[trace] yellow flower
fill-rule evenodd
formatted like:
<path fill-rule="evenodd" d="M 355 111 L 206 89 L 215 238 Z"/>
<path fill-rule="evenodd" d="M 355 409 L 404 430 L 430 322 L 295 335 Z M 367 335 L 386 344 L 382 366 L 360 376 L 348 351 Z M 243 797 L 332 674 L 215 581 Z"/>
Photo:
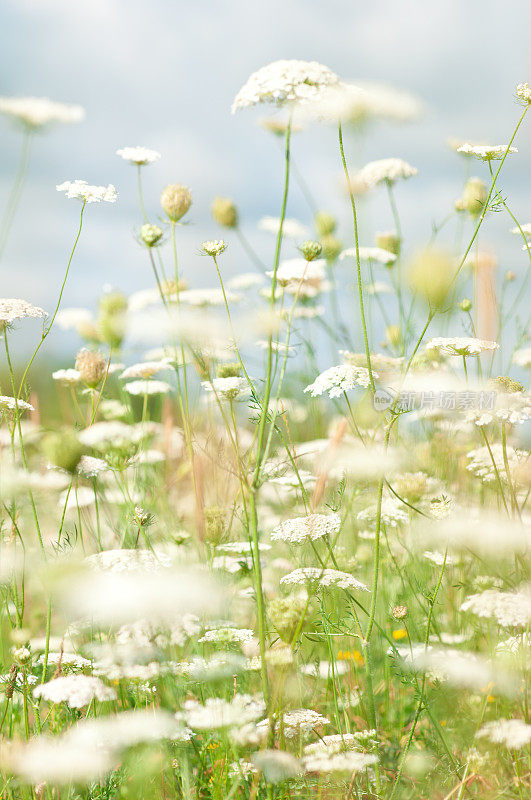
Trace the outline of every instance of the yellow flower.
<path fill-rule="evenodd" d="M 407 637 L 407 631 L 404 629 L 398 629 L 394 631 L 393 631 L 392 635 L 393 639 L 398 640 L 402 639 L 406 637 Z"/>

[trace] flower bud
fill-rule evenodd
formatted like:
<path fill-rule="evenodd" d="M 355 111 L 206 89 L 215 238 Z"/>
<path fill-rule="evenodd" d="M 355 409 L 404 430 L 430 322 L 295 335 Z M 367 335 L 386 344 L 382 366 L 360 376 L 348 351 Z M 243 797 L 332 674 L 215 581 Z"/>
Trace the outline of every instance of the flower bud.
<path fill-rule="evenodd" d="M 207 255 L 214 257 L 221 255 L 227 248 L 228 246 L 226 242 L 222 240 L 212 240 L 203 242 L 202 247 L 203 252 Z"/>
<path fill-rule="evenodd" d="M 517 84 L 516 93 L 517 97 L 525 104 L 531 104 L 531 86 L 528 82 Z"/>
<path fill-rule="evenodd" d="M 325 211 L 320 211 L 315 214 L 314 221 L 315 226 L 318 233 L 321 238 L 334 233 L 337 223 L 333 215 Z"/>
<path fill-rule="evenodd" d="M 458 302 L 459 307 L 465 312 L 469 312 L 471 310 L 472 306 L 472 302 L 467 298 L 463 298 L 462 300 Z"/>
<path fill-rule="evenodd" d="M 487 187 L 483 180 L 477 177 L 472 177 L 466 183 L 464 187 L 462 196 L 455 201 L 455 207 L 457 211 L 466 212 L 473 216 L 478 216 L 482 211 L 488 195 Z"/>
<path fill-rule="evenodd" d="M 121 314 L 128 310 L 128 302 L 126 296 L 117 291 L 113 291 L 104 294 L 99 301 L 99 309 L 101 314 L 108 314 L 112 315 L 117 314 Z"/>
<path fill-rule="evenodd" d="M 172 222 L 178 222 L 188 211 L 192 203 L 192 197 L 189 188 L 179 184 L 169 184 L 162 192 L 160 201 L 162 208 Z"/>
<path fill-rule="evenodd" d="M 513 282 L 516 278 L 516 274 L 512 271 L 510 270 L 506 272 L 505 277 L 505 281 L 508 282 Z"/>
<path fill-rule="evenodd" d="M 397 325 L 390 325 L 386 327 L 386 336 L 387 340 L 391 346 L 395 348 L 399 348 L 403 342 L 401 328 Z"/>
<path fill-rule="evenodd" d="M 510 394 L 524 391 L 524 386 L 519 382 L 507 376 L 496 376 L 490 383 L 498 390 L 504 393 Z"/>
<path fill-rule="evenodd" d="M 148 247 L 154 247 L 159 243 L 163 236 L 163 230 L 157 225 L 146 223 L 140 228 L 140 237 L 143 243 Z"/>
<path fill-rule="evenodd" d="M 271 622 L 278 634 L 281 640 L 286 643 L 291 643 L 299 627 L 307 609 L 307 600 L 305 596 L 301 595 L 300 596 L 280 597 L 271 600 L 268 607 L 268 616 Z"/>
<path fill-rule="evenodd" d="M 239 362 L 231 362 L 219 366 L 217 372 L 219 378 L 235 377 L 239 377 L 241 372 L 241 368 Z"/>
<path fill-rule="evenodd" d="M 434 248 L 428 248 L 416 254 L 410 263 L 408 274 L 411 289 L 424 298 L 432 310 L 442 310 L 455 272 L 455 267 L 452 258 L 445 251 Z"/>
<path fill-rule="evenodd" d="M 51 464 L 73 475 L 83 454 L 83 448 L 75 434 L 70 431 L 48 433 L 43 440 L 43 450 L 46 457 Z"/>
<path fill-rule="evenodd" d="M 102 355 L 97 351 L 93 351 L 83 348 L 78 352 L 75 364 L 75 368 L 80 374 L 83 381 L 88 387 L 93 388 L 97 386 L 104 376 L 106 371 L 107 365 L 106 361 Z"/>
<path fill-rule="evenodd" d="M 327 262 L 335 262 L 343 248 L 341 241 L 332 234 L 321 236 L 322 253 Z"/>
<path fill-rule="evenodd" d="M 227 532 L 226 517 L 225 510 L 217 506 L 212 506 L 204 509 L 204 537 L 207 542 L 215 546 L 221 544 L 226 537 Z"/>
<path fill-rule="evenodd" d="M 238 213 L 235 203 L 229 198 L 225 198 L 217 196 L 214 200 L 211 207 L 211 211 L 214 218 L 221 226 L 229 228 L 236 228 L 238 225 Z"/>
<path fill-rule="evenodd" d="M 390 231 L 386 232 L 377 232 L 375 238 L 375 242 L 376 246 L 394 254 L 399 256 L 400 250 L 400 238 L 394 231 Z"/>
<path fill-rule="evenodd" d="M 403 605 L 396 605 L 392 610 L 392 616 L 396 621 L 404 619 L 407 615 L 408 611 L 407 607 Z"/>
<path fill-rule="evenodd" d="M 309 240 L 304 242 L 299 249 L 304 257 L 308 262 L 312 261 L 316 259 L 321 255 L 322 251 L 322 244 L 316 241 Z"/>

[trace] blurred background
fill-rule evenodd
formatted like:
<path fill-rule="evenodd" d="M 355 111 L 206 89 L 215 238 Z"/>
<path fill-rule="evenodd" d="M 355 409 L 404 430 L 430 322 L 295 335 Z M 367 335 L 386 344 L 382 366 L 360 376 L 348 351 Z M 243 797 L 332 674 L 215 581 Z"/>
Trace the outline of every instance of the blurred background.
<path fill-rule="evenodd" d="M 94 307 L 105 286 L 129 292 L 153 286 L 147 255 L 133 237 L 141 222 L 136 187 L 136 170 L 114 154 L 118 147 L 144 145 L 162 152 L 161 160 L 143 170 L 146 205 L 154 222 L 160 211 L 159 196 L 166 183 L 179 182 L 191 186 L 195 203 L 179 233 L 182 271 L 193 287 L 217 285 L 211 262 L 197 253 L 203 239 L 224 237 L 232 244 L 222 260 L 227 276 L 253 270 L 242 248 L 210 218 L 210 205 L 215 195 L 231 196 L 239 207 L 243 230 L 266 262 L 273 257 L 274 239 L 256 227 L 263 214 L 279 216 L 283 165 L 280 141 L 256 124 L 269 108 L 230 113 L 231 100 L 252 71 L 278 58 L 318 60 L 346 79 L 379 80 L 418 95 L 425 107 L 420 121 L 401 125 L 378 122 L 357 139 L 347 134 L 348 157 L 353 166 L 390 155 L 404 158 L 419 169 L 418 177 L 396 186 L 406 250 L 423 245 L 430 236 L 432 223 L 445 218 L 461 191 L 465 164 L 447 144 L 448 137 L 505 144 L 521 111 L 513 97 L 517 82 L 531 79 L 529 32 L 531 9 L 528 0 L 507 0 L 502 6 L 482 0 L 431 2 L 381 0 L 371 4 L 346 0 L 198 0 L 192 3 L 149 0 L 4 0 L 2 14 L 3 43 L 0 94 L 43 96 L 84 106 L 87 118 L 80 124 L 59 126 L 36 137 L 27 184 L 2 262 L 2 296 L 22 297 L 50 311 L 58 291 L 78 224 L 79 206 L 56 191 L 56 183 L 79 178 L 95 184 L 114 182 L 120 195 L 117 203 L 90 206 L 62 305 Z M 312 123 L 293 138 L 294 161 L 320 207 L 337 214 L 344 246 L 352 246 L 351 219 L 343 188 L 335 128 Z M 518 137 L 519 154 L 506 159 L 501 186 L 520 222 L 531 222 L 531 131 L 528 124 Z M 497 249 L 500 275 L 510 268 L 522 276 L 528 263 L 519 239 L 509 234 L 512 222 L 501 212 L 490 216 L 480 238 L 481 246 Z M 0 206 L 5 204 L 14 177 L 21 141 L 20 132 L 8 118 L 0 118 Z M 385 192 L 376 191 L 365 210 L 362 244 L 372 244 L 374 231 L 393 227 Z M 287 214 L 309 225 L 312 212 L 298 186 L 293 182 Z M 46 344 L 47 354 L 75 350 L 67 335 L 55 329 Z M 472 173 L 488 179 L 487 166 L 476 162 Z"/>

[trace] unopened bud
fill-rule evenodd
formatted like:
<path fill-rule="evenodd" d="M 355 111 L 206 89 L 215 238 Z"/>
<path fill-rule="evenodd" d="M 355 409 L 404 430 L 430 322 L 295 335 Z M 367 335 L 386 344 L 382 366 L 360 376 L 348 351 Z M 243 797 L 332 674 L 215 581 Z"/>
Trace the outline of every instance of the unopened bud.
<path fill-rule="evenodd" d="M 472 306 L 472 302 L 467 298 L 463 298 L 462 300 L 458 302 L 459 307 L 465 312 L 469 312 L 471 310 Z"/>
<path fill-rule="evenodd" d="M 163 209 L 172 222 L 178 222 L 188 211 L 192 203 L 192 197 L 189 188 L 179 184 L 169 184 L 162 192 L 160 201 Z"/>
<path fill-rule="evenodd" d="M 516 274 L 512 271 L 510 270 L 506 272 L 505 279 L 506 282 L 513 282 L 516 278 Z"/>
<path fill-rule="evenodd" d="M 236 206 L 230 198 L 216 197 L 213 202 L 211 208 L 212 214 L 214 218 L 221 226 L 229 228 L 236 228 L 238 225 L 238 214 Z"/>
<path fill-rule="evenodd" d="M 83 452 L 83 448 L 77 437 L 70 431 L 48 433 L 43 440 L 43 448 L 45 455 L 51 464 L 71 474 L 75 473 Z"/>
<path fill-rule="evenodd" d="M 396 621 L 401 620 L 405 618 L 408 614 L 408 610 L 406 606 L 402 605 L 396 605 L 392 610 L 392 616 Z"/>
<path fill-rule="evenodd" d="M 140 228 L 140 236 L 143 243 L 148 247 L 154 247 L 159 243 L 163 236 L 163 230 L 157 225 L 146 223 Z"/>
<path fill-rule="evenodd" d="M 323 249 L 322 244 L 316 241 L 307 240 L 300 246 L 300 251 L 304 257 L 308 262 L 312 261 L 318 258 L 321 254 Z"/>
<path fill-rule="evenodd" d="M 342 243 L 339 239 L 332 234 L 323 236 L 321 238 L 322 253 L 327 262 L 335 262 L 343 248 Z"/>
<path fill-rule="evenodd" d="M 478 216 L 481 212 L 487 199 L 488 194 L 487 187 L 483 180 L 477 177 L 472 177 L 466 183 L 464 187 L 462 196 L 455 201 L 455 206 L 456 210 L 466 212 L 474 216 Z"/>
<path fill-rule="evenodd" d="M 217 372 L 219 378 L 238 377 L 240 376 L 241 370 L 240 364 L 237 362 L 231 362 L 219 366 Z"/>
<path fill-rule="evenodd" d="M 334 216 L 326 211 L 320 211 L 315 214 L 314 220 L 315 226 L 320 237 L 327 236 L 334 233 L 337 224 Z"/>
<path fill-rule="evenodd" d="M 408 275 L 412 290 L 425 299 L 432 310 L 442 310 L 453 278 L 455 274 L 455 266 L 450 255 L 442 250 L 434 248 L 428 248 L 416 255 L 410 263 Z"/>
<path fill-rule="evenodd" d="M 387 232 L 377 232 L 375 238 L 375 243 L 377 247 L 397 255 L 400 253 L 400 237 L 395 232 L 389 231 Z"/>

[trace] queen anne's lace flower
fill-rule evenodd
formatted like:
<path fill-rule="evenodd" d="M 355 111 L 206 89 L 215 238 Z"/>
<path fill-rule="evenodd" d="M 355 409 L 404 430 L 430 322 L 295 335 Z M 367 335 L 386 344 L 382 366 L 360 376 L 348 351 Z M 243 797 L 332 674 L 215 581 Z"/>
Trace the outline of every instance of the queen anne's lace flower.
<path fill-rule="evenodd" d="M 25 411 L 34 411 L 35 409 L 31 404 L 16 398 L 9 396 L 0 396 L 0 411 L 4 410 L 11 411 L 16 411 L 18 407 L 18 412 Z"/>
<path fill-rule="evenodd" d="M 322 569 L 315 567 L 307 567 L 305 568 L 298 568 L 289 573 L 281 578 L 280 583 L 285 585 L 298 584 L 305 584 L 309 583 L 316 584 L 320 587 L 325 587 L 336 586 L 343 589 L 355 589 L 368 591 L 368 587 L 348 573 L 333 569 Z"/>
<path fill-rule="evenodd" d="M 271 532 L 271 539 L 274 541 L 283 541 L 291 543 L 301 543 L 318 539 L 328 535 L 332 535 L 338 532 L 341 526 L 341 519 L 338 514 L 334 513 L 329 515 L 321 514 L 312 514 L 305 517 L 299 517 L 282 522 Z"/>
<path fill-rule="evenodd" d="M 395 262 L 397 257 L 395 254 L 380 247 L 358 247 L 360 261 L 375 261 L 384 265 L 388 266 Z M 357 258 L 356 248 L 350 248 L 340 252 L 339 259 L 343 260 L 347 258 Z"/>
<path fill-rule="evenodd" d="M 531 103 L 531 85 L 527 82 L 523 83 L 517 84 L 516 93 L 517 97 L 525 103 Z"/>
<path fill-rule="evenodd" d="M 304 391 L 309 393 L 314 397 L 327 393 L 331 399 L 339 397 L 345 392 L 352 390 L 357 386 L 367 388 L 370 382 L 370 378 L 368 369 L 352 365 L 345 364 L 332 367 L 320 374 L 313 383 L 306 387 Z M 379 377 L 373 370 L 373 378 Z"/>
<path fill-rule="evenodd" d="M 408 522 L 408 515 L 401 504 L 393 498 L 384 498 L 381 503 L 380 516 L 382 524 L 388 527 L 397 527 L 399 524 Z M 375 524 L 377 517 L 377 505 L 372 505 L 363 510 L 358 513 L 357 518 L 360 522 Z"/>
<path fill-rule="evenodd" d="M 141 379 L 146 379 L 159 372 L 173 369 L 167 360 L 160 360 L 158 361 L 147 361 L 134 364 L 128 367 L 121 373 L 120 378 L 123 379 L 130 379 L 134 378 Z"/>
<path fill-rule="evenodd" d="M 515 351 L 512 358 L 513 363 L 524 368 L 531 368 L 531 347 L 527 348 L 523 348 Z"/>
<path fill-rule="evenodd" d="M 117 198 L 117 192 L 115 188 L 112 184 L 105 186 L 89 185 L 85 180 L 76 180 L 74 181 L 66 181 L 56 186 L 57 191 L 64 191 L 68 198 L 78 199 L 87 203 L 104 202 L 115 202 Z"/>
<path fill-rule="evenodd" d="M 249 389 L 246 379 L 236 376 L 222 378 L 215 378 L 211 381 L 204 381 L 202 384 L 206 391 L 216 394 L 224 399 L 233 400 L 244 392 Z"/>
<path fill-rule="evenodd" d="M 457 152 L 467 155 L 470 155 L 484 161 L 501 160 L 507 151 L 509 153 L 514 153 L 518 152 L 517 148 L 504 145 L 476 145 L 469 143 L 465 143 L 457 148 Z"/>
<path fill-rule="evenodd" d="M 316 62 L 311 62 L 295 60 L 280 60 L 271 63 L 252 74 L 236 96 L 232 106 L 232 113 L 240 109 L 262 103 L 274 103 L 278 105 L 289 103 L 307 103 L 318 98 L 320 92 L 324 87 L 334 85 L 339 82 L 339 77 L 326 67 Z"/>
<path fill-rule="evenodd" d="M 505 457 L 506 455 L 510 473 L 514 476 L 514 471 L 527 460 L 528 455 L 525 451 L 516 449 L 510 446 L 506 446 L 506 453 L 504 453 L 503 446 L 499 443 L 494 443 L 489 446 L 477 448 L 467 453 L 468 462 L 466 469 L 482 480 L 485 483 L 491 483 L 498 480 L 498 475 L 502 481 L 507 481 L 507 477 L 505 467 Z M 493 460 L 496 466 L 494 468 Z"/>
<path fill-rule="evenodd" d="M 311 773 L 341 773 L 352 775 L 356 773 L 367 769 L 378 761 L 378 757 L 374 754 L 357 752 L 358 751 L 349 751 L 330 755 L 326 753 L 305 756 L 302 761 L 303 765 L 305 771 Z"/>
<path fill-rule="evenodd" d="M 47 98 L 27 97 L 0 97 L 0 112 L 12 117 L 32 129 L 38 129 L 55 122 L 62 123 L 76 123 L 82 121 L 86 115 L 84 109 L 78 105 L 70 105 L 52 101 Z"/>
<path fill-rule="evenodd" d="M 294 218 L 284 218 L 282 228 L 283 236 L 288 238 L 301 239 L 307 238 L 310 232 L 307 227 Z M 280 224 L 280 218 L 269 216 L 265 216 L 259 221 L 258 226 L 260 229 L 278 236 Z"/>
<path fill-rule="evenodd" d="M 152 572 L 157 571 L 162 567 L 170 568 L 171 564 L 171 559 L 164 553 L 143 549 L 115 549 L 111 550 L 104 550 L 87 557 L 86 561 L 93 568 L 117 573 L 141 570 L 144 572 Z"/>
<path fill-rule="evenodd" d="M 460 610 L 470 612 L 481 618 L 494 618 L 501 627 L 526 627 L 531 620 L 531 594 L 520 592 L 502 592 L 497 589 L 490 589 L 483 592 L 469 596 L 461 605 Z"/>
<path fill-rule="evenodd" d="M 0 322 L 10 323 L 18 319 L 27 318 L 37 318 L 46 317 L 47 313 L 42 309 L 31 304 L 24 300 L 12 298 L 0 299 Z"/>
<path fill-rule="evenodd" d="M 508 749 L 520 749 L 531 743 L 531 725 L 525 723 L 525 721 L 520 719 L 500 719 L 486 723 L 476 735 L 479 738 L 486 738 L 492 743 L 505 745 Z"/>
<path fill-rule="evenodd" d="M 293 738 L 301 734 L 306 734 L 312 731 L 316 727 L 330 724 L 330 720 L 312 709 L 304 708 L 288 711 L 283 713 L 283 722 L 284 734 L 286 738 Z M 269 720 L 266 719 L 259 722 L 256 727 L 259 731 L 269 730 Z"/>
<path fill-rule="evenodd" d="M 159 152 L 147 148 L 143 146 L 135 146 L 133 147 L 127 147 L 117 150 L 116 153 L 118 156 L 134 165 L 139 166 L 150 164 L 160 159 L 161 155 Z"/>
<path fill-rule="evenodd" d="M 361 184 L 370 188 L 379 184 L 385 181 L 393 183 L 400 179 L 406 179 L 418 175 L 418 170 L 402 159 L 396 158 L 387 158 L 370 162 L 362 168 L 357 177 Z"/>
<path fill-rule="evenodd" d="M 136 380 L 125 384 L 123 388 L 128 394 L 136 396 L 141 395 L 149 395 L 166 394 L 171 391 L 171 386 L 164 381 L 156 380 Z"/>
<path fill-rule="evenodd" d="M 220 255 L 227 249 L 228 245 L 224 240 L 211 240 L 203 242 L 202 247 L 203 252 L 207 255 L 214 257 L 216 257 Z"/>
<path fill-rule="evenodd" d="M 105 685 L 99 678 L 83 675 L 71 675 L 56 678 L 35 688 L 33 692 L 34 697 L 43 699 L 52 703 L 66 702 L 70 708 L 81 708 L 88 705 L 95 699 L 102 702 L 116 699 L 116 692 L 111 688 Z"/>
<path fill-rule="evenodd" d="M 228 728 L 239 727 L 255 720 L 262 716 L 265 710 L 265 704 L 261 698 L 245 694 L 236 694 L 230 702 L 224 700 L 220 698 L 207 698 L 204 705 L 195 700 L 189 700 L 184 703 L 182 713 L 187 724 L 194 730 L 219 730 Z"/>
<path fill-rule="evenodd" d="M 483 352 L 496 350 L 500 347 L 497 342 L 471 337 L 434 337 L 425 346 L 426 351 L 434 349 L 443 355 L 456 356 L 478 355 Z"/>

